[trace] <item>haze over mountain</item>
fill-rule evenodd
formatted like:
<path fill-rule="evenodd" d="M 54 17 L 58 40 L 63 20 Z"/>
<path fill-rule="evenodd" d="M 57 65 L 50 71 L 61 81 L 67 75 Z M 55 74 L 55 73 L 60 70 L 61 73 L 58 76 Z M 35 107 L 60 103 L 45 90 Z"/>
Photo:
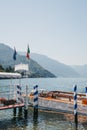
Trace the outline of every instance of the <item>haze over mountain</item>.
<path fill-rule="evenodd" d="M 44 55 L 36 54 L 32 53 L 31 56 L 32 59 L 36 61 L 42 66 L 46 69 L 48 70 L 57 76 L 64 77 L 79 77 L 80 76 L 79 73 L 76 72 L 72 67 L 59 62 L 48 57 Z"/>
<path fill-rule="evenodd" d="M 87 65 L 74 65 L 72 66 L 66 65 L 50 58 L 44 55 L 39 54 L 35 53 L 31 53 L 31 58 L 37 62 L 46 69 L 53 73 L 57 76 L 68 77 L 87 77 Z M 21 52 L 22 55 L 25 55 L 25 53 Z"/>
<path fill-rule="evenodd" d="M 31 59 L 30 57 L 30 64 L 29 62 L 30 67 L 30 71 L 36 75 L 37 74 L 42 75 L 42 77 L 47 76 L 49 77 L 52 76 L 54 77 L 56 75 L 58 77 L 87 77 L 87 65 L 82 65 L 74 66 L 76 65 L 72 66 L 66 65 L 50 58 L 44 55 L 39 54 L 35 53 L 31 53 L 30 55 Z M 18 53 L 17 55 L 17 59 L 14 63 L 13 56 L 13 49 L 8 46 L 4 44 L 0 44 L 0 64 L 1 64 L 5 67 L 10 66 L 14 66 L 14 64 L 18 64 L 22 62 L 23 63 L 28 63 L 28 62 L 25 57 L 26 55 L 26 53 L 24 52 L 16 52 Z"/>
<path fill-rule="evenodd" d="M 13 56 L 14 50 L 8 46 L 4 44 L 1 44 L 0 42 L 0 64 L 5 68 L 9 66 L 13 67 L 14 65 L 22 63 L 28 64 L 28 61 L 25 56 L 22 56 L 18 54 L 17 55 L 16 61 L 13 60 Z M 29 66 L 31 77 L 55 77 L 55 75 L 50 72 L 42 67 L 36 62 L 34 60 L 30 59 L 29 62 Z"/>
<path fill-rule="evenodd" d="M 87 77 L 87 64 L 83 65 L 75 65 L 71 67 L 76 71 L 83 77 Z"/>
<path fill-rule="evenodd" d="M 50 58 L 44 55 L 39 54 L 35 53 L 31 53 L 31 55 L 30 55 L 33 60 L 34 60 L 46 69 L 53 73 L 54 74 L 58 77 L 80 77 L 80 74 L 75 70 L 73 69 L 75 68 L 70 67 L 72 66 L 66 65 Z M 18 52 L 22 55 L 26 55 L 26 53 L 24 52 Z"/>
<path fill-rule="evenodd" d="M 44 55 L 33 53 L 31 55 L 32 59 L 34 59 L 36 61 L 42 66 L 48 70 L 53 73 L 55 73 L 56 76 L 71 77 L 87 77 L 87 64 L 83 65 L 74 65 L 72 66 L 66 65 L 50 58 Z"/>

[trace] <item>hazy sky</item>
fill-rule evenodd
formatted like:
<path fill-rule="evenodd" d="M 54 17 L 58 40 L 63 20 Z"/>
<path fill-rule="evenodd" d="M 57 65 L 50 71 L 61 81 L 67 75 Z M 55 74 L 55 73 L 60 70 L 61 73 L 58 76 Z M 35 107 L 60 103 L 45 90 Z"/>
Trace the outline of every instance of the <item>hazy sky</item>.
<path fill-rule="evenodd" d="M 0 43 L 4 43 L 8 45 L 13 48 L 14 48 L 15 45 L 17 51 L 27 51 L 27 44 L 29 44 L 31 52 L 33 52 L 43 54 L 48 56 L 51 58 L 55 59 L 60 62 L 70 65 L 87 64 L 87 0 L 0 0 Z"/>

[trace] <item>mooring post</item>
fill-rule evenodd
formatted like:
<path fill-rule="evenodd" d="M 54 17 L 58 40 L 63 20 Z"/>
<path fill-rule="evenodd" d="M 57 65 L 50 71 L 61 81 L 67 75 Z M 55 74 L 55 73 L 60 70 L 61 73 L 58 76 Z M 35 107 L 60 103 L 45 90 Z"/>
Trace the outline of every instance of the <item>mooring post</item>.
<path fill-rule="evenodd" d="M 86 88 L 86 100 L 87 98 L 87 86 Z"/>
<path fill-rule="evenodd" d="M 26 93 L 25 104 L 24 111 L 25 117 L 27 117 L 28 111 L 28 86 L 26 84 Z"/>
<path fill-rule="evenodd" d="M 11 94 L 12 82 L 12 77 L 11 79 L 10 90 L 10 100 L 11 98 Z"/>
<path fill-rule="evenodd" d="M 17 103 L 19 103 L 19 104 L 23 102 L 22 97 L 22 92 L 21 94 L 22 89 L 21 85 L 17 85 Z M 19 109 L 20 116 L 22 113 L 22 107 L 17 108 Z"/>
<path fill-rule="evenodd" d="M 19 112 L 21 115 L 22 111 L 22 107 L 19 107 Z"/>
<path fill-rule="evenodd" d="M 37 85 L 35 86 L 34 87 L 34 116 L 38 116 L 38 85 Z"/>
<path fill-rule="evenodd" d="M 16 116 L 16 108 L 13 108 L 13 115 Z"/>
<path fill-rule="evenodd" d="M 21 96 L 21 86 L 19 85 L 17 85 L 17 103 L 21 103 L 21 99 L 22 101 Z"/>
<path fill-rule="evenodd" d="M 18 118 L 20 119 L 22 116 L 22 107 L 19 107 L 18 110 L 19 110 L 18 113 Z"/>
<path fill-rule="evenodd" d="M 78 120 L 77 107 L 77 85 L 75 85 L 74 88 L 74 114 L 76 129 L 78 124 Z"/>
<path fill-rule="evenodd" d="M 16 86 L 14 84 L 14 101 L 16 98 Z"/>

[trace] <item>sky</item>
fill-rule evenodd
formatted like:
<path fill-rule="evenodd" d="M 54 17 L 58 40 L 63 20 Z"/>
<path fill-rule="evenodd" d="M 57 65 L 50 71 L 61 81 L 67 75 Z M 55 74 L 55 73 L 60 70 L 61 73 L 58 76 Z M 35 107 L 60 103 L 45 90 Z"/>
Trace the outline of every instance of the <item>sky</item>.
<path fill-rule="evenodd" d="M 0 43 L 4 43 L 12 48 L 15 46 L 16 50 L 26 52 L 27 50 L 27 45 L 29 44 L 30 49 L 31 53 L 37 53 L 45 55 L 62 63 L 69 65 L 82 65 L 87 64 L 87 0 L 0 0 Z"/>

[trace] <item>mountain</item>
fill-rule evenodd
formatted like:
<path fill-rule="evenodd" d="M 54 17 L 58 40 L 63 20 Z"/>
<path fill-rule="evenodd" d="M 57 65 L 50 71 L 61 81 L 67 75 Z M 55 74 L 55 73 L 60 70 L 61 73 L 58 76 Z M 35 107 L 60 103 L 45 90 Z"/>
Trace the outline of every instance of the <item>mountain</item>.
<path fill-rule="evenodd" d="M 66 65 L 50 58 L 44 55 L 39 54 L 35 53 L 32 53 L 30 54 L 31 58 L 29 64 L 30 71 L 32 75 L 30 76 L 33 77 L 56 77 L 54 76 L 59 77 L 87 77 L 87 65 L 81 65 L 75 66 L 77 65 L 72 66 Z M 18 52 L 17 57 L 17 59 L 14 63 L 13 56 L 13 52 L 14 50 L 8 46 L 4 44 L 0 44 L 0 64 L 5 68 L 9 66 L 13 66 L 12 67 L 16 64 L 24 63 L 28 63 L 28 62 L 25 57 L 26 53 L 24 52 Z"/>
<path fill-rule="evenodd" d="M 9 66 L 14 67 L 14 65 L 22 63 L 27 64 L 28 64 L 28 61 L 25 56 L 22 56 L 17 53 L 17 57 L 16 61 L 13 60 L 13 56 L 14 50 L 8 46 L 2 43 L 0 43 L 0 63 L 4 68 L 9 67 Z M 42 67 L 40 66 L 42 65 L 40 65 L 35 61 L 31 59 L 30 59 L 29 63 L 30 75 L 31 73 L 30 77 L 55 77 L 55 75 L 50 72 Z"/>
<path fill-rule="evenodd" d="M 80 74 L 76 71 L 75 70 L 75 69 L 68 65 L 66 65 L 57 61 L 50 58 L 44 55 L 39 54 L 35 53 L 31 53 L 31 58 L 35 61 L 37 62 L 46 69 L 50 71 L 50 72 L 54 74 L 58 77 L 80 77 Z M 25 53 L 24 52 L 20 52 L 21 55 L 25 55 Z"/>
<path fill-rule="evenodd" d="M 72 66 L 73 69 L 83 77 L 87 77 L 87 65 L 76 65 Z"/>
<path fill-rule="evenodd" d="M 46 56 L 38 54 L 33 53 L 32 55 L 31 53 L 31 58 L 36 61 L 42 66 L 46 69 L 48 70 L 57 76 L 64 77 L 78 77 L 81 75 L 77 74 L 79 73 L 75 71 L 71 66 L 67 65 L 64 64 L 50 58 Z"/>

